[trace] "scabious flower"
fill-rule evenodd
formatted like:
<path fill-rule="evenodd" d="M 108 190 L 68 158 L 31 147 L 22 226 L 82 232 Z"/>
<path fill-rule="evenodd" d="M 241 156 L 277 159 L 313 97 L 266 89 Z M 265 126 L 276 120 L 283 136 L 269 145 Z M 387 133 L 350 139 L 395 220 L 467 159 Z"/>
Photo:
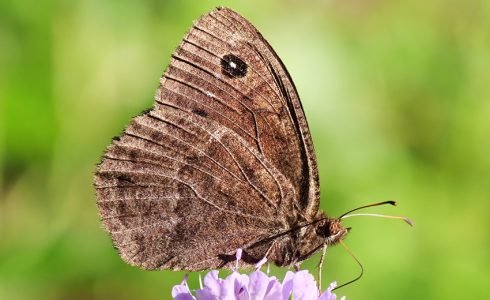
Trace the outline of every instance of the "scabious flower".
<path fill-rule="evenodd" d="M 290 271 L 286 273 L 286 275 L 282 283 L 273 276 L 270 277 L 259 270 L 253 272 L 249 275 L 234 272 L 224 279 L 218 278 L 218 271 L 214 270 L 208 273 L 204 278 L 204 286 L 192 293 L 189 289 L 185 277 L 181 284 L 174 286 L 172 293 L 173 299 L 178 300 L 283 300 L 287 300 L 291 299 L 298 300 L 336 300 L 337 296 L 331 292 L 336 285 L 334 281 L 323 293 L 319 294 L 317 286 L 313 276 L 309 272 L 305 270 L 294 273 Z M 346 299 L 343 296 L 341 300 Z"/>
<path fill-rule="evenodd" d="M 204 287 L 197 289 L 193 295 L 187 284 L 187 274 L 181 284 L 174 286 L 172 290 L 172 296 L 174 300 L 281 300 L 287 300 L 291 299 L 298 300 L 336 300 L 337 296 L 331 292 L 336 286 L 335 282 L 331 283 L 325 292 L 319 294 L 316 283 L 313 276 L 306 270 L 295 272 L 288 271 L 282 283 L 273 276 L 270 277 L 266 274 L 260 271 L 260 267 L 266 262 L 265 258 L 256 265 L 257 269 L 249 275 L 237 273 L 238 263 L 241 258 L 242 253 L 242 249 L 237 249 L 235 271 L 224 279 L 219 278 L 217 270 L 210 271 L 204 278 Z M 345 300 L 345 296 L 340 299 Z"/>

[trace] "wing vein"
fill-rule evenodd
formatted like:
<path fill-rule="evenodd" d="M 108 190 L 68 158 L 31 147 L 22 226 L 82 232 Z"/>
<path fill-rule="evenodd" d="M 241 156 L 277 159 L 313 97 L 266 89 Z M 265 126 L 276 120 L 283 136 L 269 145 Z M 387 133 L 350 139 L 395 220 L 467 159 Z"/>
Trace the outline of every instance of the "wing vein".
<path fill-rule="evenodd" d="M 225 146 L 219 138 L 202 126 L 191 119 L 188 120 L 198 128 L 204 131 L 222 146 L 223 149 L 228 153 L 235 163 L 251 187 L 259 193 L 272 207 L 276 207 L 273 201 L 268 198 L 256 185 L 251 182 L 249 176 L 247 175 L 238 161 L 231 151 Z M 277 179 L 267 166 L 263 162 L 262 158 L 258 157 L 246 144 L 242 142 L 247 150 L 251 153 L 260 164 L 266 169 L 269 174 L 275 181 L 278 187 L 281 192 L 281 197 L 283 197 L 282 188 Z"/>
<path fill-rule="evenodd" d="M 194 26 L 194 28 L 204 33 L 205 33 L 219 41 L 229 46 L 231 45 L 227 42 L 221 39 L 215 35 L 197 26 Z M 274 112 L 274 113 L 278 114 L 278 112 L 271 101 L 261 95 L 257 95 L 267 103 L 268 103 Z M 249 96 L 245 95 L 242 91 L 237 90 L 236 88 L 232 86 L 226 81 L 222 81 L 238 92 L 245 96 L 246 98 L 250 99 Z M 241 81 L 239 82 L 250 90 L 254 90 L 251 87 Z M 253 68 L 249 67 L 252 71 L 260 76 L 260 73 Z M 216 47 L 222 50 L 224 50 L 224 48 L 217 45 L 213 43 L 209 43 L 212 44 Z M 220 57 L 215 54 L 213 54 L 216 58 L 221 59 L 221 57 Z M 236 55 L 237 54 L 228 50 L 227 52 L 231 53 Z M 281 97 L 276 94 L 277 97 L 280 101 Z M 215 64 L 213 63 L 208 60 L 208 62 Z M 276 93 L 273 89 L 272 92 Z M 267 84 L 267 81 L 264 82 Z"/>
<path fill-rule="evenodd" d="M 242 179 L 241 179 L 231 171 L 217 161 L 213 158 L 206 154 L 205 152 L 198 148 L 193 146 L 192 144 L 187 143 L 183 140 L 180 139 L 176 137 L 172 137 L 182 143 L 183 143 L 197 151 L 209 159 L 218 166 L 230 174 L 231 176 L 240 181 L 242 181 Z M 126 133 L 127 135 L 137 138 L 141 139 L 159 146 L 162 147 L 169 147 L 149 139 L 144 137 L 145 136 L 141 136 L 127 132 Z M 151 128 L 155 130 L 157 130 L 156 128 L 150 127 Z M 162 119 L 156 117 L 154 117 L 160 120 Z"/>

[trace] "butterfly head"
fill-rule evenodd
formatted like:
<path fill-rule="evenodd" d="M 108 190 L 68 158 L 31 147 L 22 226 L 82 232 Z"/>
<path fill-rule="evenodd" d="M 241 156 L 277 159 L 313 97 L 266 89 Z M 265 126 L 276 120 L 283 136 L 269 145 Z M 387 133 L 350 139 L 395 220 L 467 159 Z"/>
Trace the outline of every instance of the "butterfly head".
<path fill-rule="evenodd" d="M 338 243 L 346 237 L 350 230 L 350 228 L 345 228 L 341 223 L 341 219 L 335 218 L 325 218 L 316 224 L 316 233 L 321 237 L 325 238 L 325 242 L 329 245 L 334 245 Z"/>

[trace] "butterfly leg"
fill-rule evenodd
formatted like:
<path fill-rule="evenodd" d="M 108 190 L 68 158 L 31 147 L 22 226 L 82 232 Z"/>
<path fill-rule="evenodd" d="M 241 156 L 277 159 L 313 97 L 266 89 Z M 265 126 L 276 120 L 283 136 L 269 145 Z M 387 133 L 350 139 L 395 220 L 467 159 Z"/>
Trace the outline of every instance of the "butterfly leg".
<path fill-rule="evenodd" d="M 267 261 L 267 257 L 274 246 L 275 244 L 275 240 L 268 249 L 265 254 L 263 258 L 255 265 L 256 269 L 256 270 L 260 270 L 260 269 Z"/>
<path fill-rule="evenodd" d="M 240 248 L 239 247 L 236 251 L 236 262 L 234 271 L 238 271 L 239 265 L 240 259 L 241 261 L 242 253 L 242 249 Z"/>
<path fill-rule="evenodd" d="M 322 251 L 322 253 L 318 266 L 318 286 L 319 292 L 321 292 L 322 270 L 322 268 L 327 249 L 327 243 L 324 243 Z"/>

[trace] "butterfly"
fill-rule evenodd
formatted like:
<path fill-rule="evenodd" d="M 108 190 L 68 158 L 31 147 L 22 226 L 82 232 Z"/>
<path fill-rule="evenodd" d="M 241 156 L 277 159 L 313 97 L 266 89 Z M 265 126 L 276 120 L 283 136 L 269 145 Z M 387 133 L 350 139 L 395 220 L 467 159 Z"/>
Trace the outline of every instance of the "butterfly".
<path fill-rule="evenodd" d="M 339 243 L 349 231 L 341 225 L 340 218 L 330 218 L 319 210 L 319 180 L 317 163 L 311 135 L 297 91 L 287 70 L 274 50 L 252 24 L 233 10 L 226 8 L 217 8 L 196 21 L 173 55 L 169 66 L 163 75 L 156 93 L 154 106 L 133 119 L 122 135 L 113 139 L 96 171 L 95 180 L 97 203 L 102 221 L 122 259 L 132 265 L 147 269 L 200 270 L 214 268 L 233 268 L 236 249 L 243 249 L 241 265 L 247 266 L 255 264 L 265 258 L 279 266 L 295 266 L 326 246 Z"/>

